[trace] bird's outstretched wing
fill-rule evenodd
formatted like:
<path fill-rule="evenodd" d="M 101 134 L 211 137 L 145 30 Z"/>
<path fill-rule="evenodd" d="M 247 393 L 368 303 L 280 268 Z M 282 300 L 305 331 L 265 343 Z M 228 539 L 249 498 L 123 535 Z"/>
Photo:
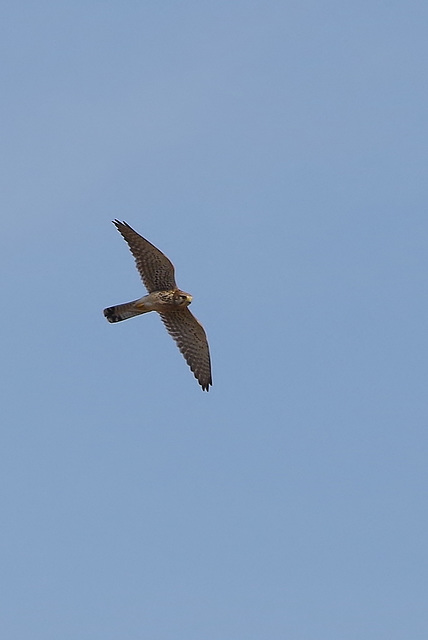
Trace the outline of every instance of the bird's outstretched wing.
<path fill-rule="evenodd" d="M 167 330 L 176 342 L 180 351 L 186 360 L 191 370 L 201 386 L 203 390 L 209 391 L 209 386 L 212 385 L 212 380 L 209 347 L 204 329 L 197 319 L 193 315 L 187 307 L 186 309 L 175 312 L 163 313 L 159 314 Z"/>
<path fill-rule="evenodd" d="M 129 226 L 127 223 L 114 220 L 113 222 L 127 243 L 135 259 L 137 268 L 144 283 L 149 293 L 155 291 L 168 290 L 172 290 L 177 288 L 174 275 L 174 267 L 170 260 L 158 249 Z"/>

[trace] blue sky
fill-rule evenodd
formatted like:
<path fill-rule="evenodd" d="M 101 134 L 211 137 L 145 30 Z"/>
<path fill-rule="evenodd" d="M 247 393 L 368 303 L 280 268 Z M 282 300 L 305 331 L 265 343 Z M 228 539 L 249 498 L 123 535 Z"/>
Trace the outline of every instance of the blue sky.
<path fill-rule="evenodd" d="M 16 2 L 1 7 L 1 212 L 0 260 L 3 277 L 0 479 L 1 618 L 4 637 L 37 640 L 177 640 L 283 640 L 425 639 L 427 635 L 427 296 L 427 6 L 425 2 L 264 2 Z M 193 295 L 192 310 L 205 325 L 211 345 L 214 387 L 203 393 L 155 313 L 110 326 L 101 309 L 144 294 L 131 254 L 110 220 L 125 220 L 166 253 L 175 264 L 178 284 Z"/>

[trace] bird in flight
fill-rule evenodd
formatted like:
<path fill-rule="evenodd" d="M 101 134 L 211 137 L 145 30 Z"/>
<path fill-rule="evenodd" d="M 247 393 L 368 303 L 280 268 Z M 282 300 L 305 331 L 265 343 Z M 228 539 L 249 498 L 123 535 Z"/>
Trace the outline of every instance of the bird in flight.
<path fill-rule="evenodd" d="M 184 357 L 203 390 L 209 391 L 209 387 L 212 383 L 210 356 L 206 334 L 203 327 L 190 311 L 188 307 L 192 300 L 192 296 L 178 288 L 175 280 L 173 264 L 162 252 L 131 228 L 127 223 L 114 220 L 113 222 L 127 243 L 135 259 L 137 268 L 149 294 L 134 301 L 106 308 L 103 313 L 107 320 L 112 323 L 118 322 L 142 314 L 152 311 L 158 312 L 168 332 L 176 342 L 180 351 Z"/>

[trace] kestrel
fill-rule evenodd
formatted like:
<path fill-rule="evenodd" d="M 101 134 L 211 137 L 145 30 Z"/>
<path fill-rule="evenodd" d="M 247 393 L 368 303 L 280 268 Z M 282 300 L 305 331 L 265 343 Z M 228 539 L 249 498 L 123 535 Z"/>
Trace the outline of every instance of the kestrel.
<path fill-rule="evenodd" d="M 131 228 L 127 223 L 114 220 L 113 222 L 127 243 L 135 259 L 137 268 L 149 294 L 134 301 L 104 309 L 104 314 L 109 322 L 114 323 L 142 314 L 152 311 L 158 312 L 168 332 L 176 342 L 180 351 L 197 379 L 203 390 L 209 391 L 209 387 L 212 382 L 209 347 L 204 329 L 188 308 L 192 300 L 192 296 L 178 288 L 175 280 L 173 264 L 162 252 Z"/>

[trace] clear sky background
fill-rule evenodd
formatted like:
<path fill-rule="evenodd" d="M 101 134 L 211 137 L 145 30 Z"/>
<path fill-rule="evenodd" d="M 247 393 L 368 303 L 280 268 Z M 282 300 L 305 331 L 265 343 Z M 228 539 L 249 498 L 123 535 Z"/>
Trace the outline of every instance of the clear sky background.
<path fill-rule="evenodd" d="M 0 621 L 2 638 L 17 640 L 373 640 L 425 640 L 428 636 L 427 330 L 428 154 L 428 4 L 424 1 L 140 1 L 4 2 L 0 10 L 1 82 L 1 214 L 2 331 L 0 477 Z M 165 252 L 176 265 L 178 285 L 193 294 L 192 310 L 207 328 L 213 360 L 213 389 L 204 394 L 155 313 L 110 326 L 101 310 L 145 293 L 126 245 L 110 221 L 116 217 L 127 222 Z"/>

